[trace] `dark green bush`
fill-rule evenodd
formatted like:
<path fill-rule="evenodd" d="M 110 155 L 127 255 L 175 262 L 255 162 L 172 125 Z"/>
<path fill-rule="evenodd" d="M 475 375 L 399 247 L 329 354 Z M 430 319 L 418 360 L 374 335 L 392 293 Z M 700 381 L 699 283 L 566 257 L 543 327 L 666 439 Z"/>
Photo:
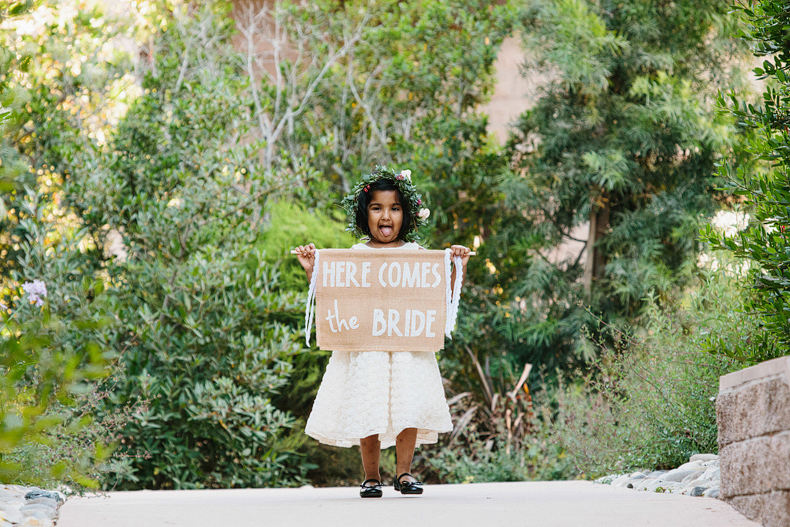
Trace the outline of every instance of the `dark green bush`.
<path fill-rule="evenodd" d="M 722 167 L 722 174 L 727 177 L 736 196 L 747 201 L 746 206 L 754 214 L 750 227 L 734 236 L 716 233 L 709 225 L 704 234 L 717 248 L 729 250 L 750 264 L 748 277 L 749 291 L 745 308 L 758 315 L 765 332 L 764 344 L 746 349 L 736 346 L 720 346 L 726 354 L 748 361 L 759 362 L 790 353 L 790 248 L 786 231 L 790 218 L 790 182 L 787 175 L 790 162 L 787 109 L 790 104 L 790 34 L 786 31 L 787 3 L 777 0 L 749 1 L 750 7 L 737 6 L 748 18 L 749 26 L 743 36 L 752 45 L 755 55 L 767 58 L 753 73 L 766 82 L 761 104 L 753 105 L 740 94 L 732 93 L 728 102 L 721 96 L 718 103 L 728 113 L 736 117 L 741 125 L 753 133 L 754 137 L 741 153 L 770 165 L 769 170 L 739 170 L 728 164 Z"/>

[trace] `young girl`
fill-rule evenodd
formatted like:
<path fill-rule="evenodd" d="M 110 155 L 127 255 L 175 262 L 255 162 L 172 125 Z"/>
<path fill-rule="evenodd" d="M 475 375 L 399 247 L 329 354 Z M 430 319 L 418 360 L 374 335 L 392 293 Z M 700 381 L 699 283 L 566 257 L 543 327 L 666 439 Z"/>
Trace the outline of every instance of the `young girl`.
<path fill-rule="evenodd" d="M 306 425 L 306 433 L 322 443 L 344 447 L 359 445 L 365 474 L 359 493 L 362 498 L 382 496 L 379 462 L 381 449 L 395 445 L 397 458 L 394 488 L 404 494 L 422 494 L 422 484 L 409 473 L 416 444 L 436 443 L 439 432 L 449 432 L 453 429 L 435 354 L 425 352 L 389 352 L 372 350 L 361 352 L 333 352 Z M 372 250 L 423 249 L 416 242 L 416 230 L 427 218 L 429 209 L 420 209 L 421 198 L 412 184 L 409 170 L 398 173 L 384 167 L 377 167 L 376 171 L 364 178 L 342 202 L 351 220 L 348 228 L 359 236 L 368 238 L 367 243 L 358 243 L 351 249 Z M 310 244 L 294 250 L 310 281 L 313 272 L 315 246 Z M 453 245 L 451 257 L 461 257 L 464 270 L 471 251 L 464 246 Z"/>

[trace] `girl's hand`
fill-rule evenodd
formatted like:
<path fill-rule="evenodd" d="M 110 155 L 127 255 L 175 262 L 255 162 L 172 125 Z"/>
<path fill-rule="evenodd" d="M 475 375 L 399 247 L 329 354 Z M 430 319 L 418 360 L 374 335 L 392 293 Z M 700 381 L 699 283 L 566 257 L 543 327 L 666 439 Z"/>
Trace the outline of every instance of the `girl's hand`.
<path fill-rule="evenodd" d="M 462 276 L 465 282 L 467 264 L 469 259 L 471 255 L 471 250 L 467 247 L 460 245 L 454 245 L 450 247 L 451 251 L 451 256 L 453 260 L 457 257 L 462 257 Z M 455 283 L 457 269 L 454 264 L 451 276 L 451 284 Z"/>
<path fill-rule="evenodd" d="M 452 245 L 451 248 L 451 255 L 453 259 L 456 257 L 461 257 L 463 266 L 466 267 L 472 251 L 467 247 L 460 245 Z"/>
<path fill-rule="evenodd" d="M 307 274 L 309 279 L 311 277 L 315 261 L 315 246 L 311 242 L 309 245 L 296 247 L 294 250 L 300 263 Z"/>

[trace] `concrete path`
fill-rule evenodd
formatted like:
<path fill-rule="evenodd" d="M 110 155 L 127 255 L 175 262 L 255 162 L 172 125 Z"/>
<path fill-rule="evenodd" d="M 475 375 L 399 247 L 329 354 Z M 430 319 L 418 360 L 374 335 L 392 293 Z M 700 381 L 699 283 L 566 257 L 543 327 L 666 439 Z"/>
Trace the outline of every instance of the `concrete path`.
<path fill-rule="evenodd" d="M 599 485 L 584 481 L 548 482 L 491 483 L 462 485 L 430 485 L 421 497 L 404 497 L 389 487 L 384 487 L 384 498 L 360 500 L 357 488 L 241 489 L 224 490 L 116 492 L 100 497 L 70 499 L 61 507 L 58 527 L 358 527 L 487 527 L 635 527 L 760 527 L 747 520 L 728 505 L 716 499 L 651 493 Z"/>

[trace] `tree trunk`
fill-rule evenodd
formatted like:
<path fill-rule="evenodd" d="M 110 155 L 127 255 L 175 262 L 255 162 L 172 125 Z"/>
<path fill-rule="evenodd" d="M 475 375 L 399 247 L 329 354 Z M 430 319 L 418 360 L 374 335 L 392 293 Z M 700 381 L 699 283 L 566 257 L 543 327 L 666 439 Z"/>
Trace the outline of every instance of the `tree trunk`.
<path fill-rule="evenodd" d="M 589 234 L 585 250 L 587 254 L 585 265 L 584 280 L 585 288 L 588 295 L 591 294 L 593 281 L 602 278 L 606 262 L 606 257 L 602 250 L 596 246 L 598 241 L 605 235 L 608 229 L 610 208 L 608 198 L 605 191 L 600 200 L 602 206 L 597 207 L 594 202 L 590 215 L 590 219 Z"/>

